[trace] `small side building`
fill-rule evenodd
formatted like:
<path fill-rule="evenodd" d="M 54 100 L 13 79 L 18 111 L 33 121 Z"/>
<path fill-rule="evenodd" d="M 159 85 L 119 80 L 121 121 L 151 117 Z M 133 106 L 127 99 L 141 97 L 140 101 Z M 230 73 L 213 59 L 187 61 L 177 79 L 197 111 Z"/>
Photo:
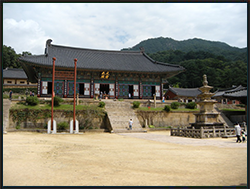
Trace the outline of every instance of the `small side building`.
<path fill-rule="evenodd" d="M 224 89 L 218 89 L 215 93 L 214 91 L 215 95 L 211 97 L 216 100 L 218 103 L 225 104 L 240 104 L 242 103 L 238 100 L 240 99 L 234 98 L 236 99 L 227 97 L 226 93 L 227 94 L 230 94 L 235 92 L 244 90 L 247 88 L 245 87 L 244 87 L 240 85 L 238 86 L 234 86 L 230 88 Z"/>
<path fill-rule="evenodd" d="M 201 90 L 200 92 L 199 88 L 179 88 L 169 87 L 164 95 L 166 100 L 178 100 L 180 102 L 184 102 L 188 103 L 189 102 L 197 102 L 198 99 L 197 98 L 198 95 L 201 94 Z"/>
<path fill-rule="evenodd" d="M 21 88 L 32 87 L 36 87 L 37 85 L 36 83 L 32 83 L 28 81 L 28 78 L 26 74 L 23 69 L 12 68 L 8 68 L 8 67 L 4 69 L 3 70 L 3 88 Z"/>

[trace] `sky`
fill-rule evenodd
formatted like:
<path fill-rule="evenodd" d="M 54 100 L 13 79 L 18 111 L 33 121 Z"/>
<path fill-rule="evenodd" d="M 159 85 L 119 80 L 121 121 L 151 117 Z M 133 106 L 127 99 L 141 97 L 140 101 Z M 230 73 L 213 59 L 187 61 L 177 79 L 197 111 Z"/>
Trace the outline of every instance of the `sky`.
<path fill-rule="evenodd" d="M 27 51 L 35 55 L 44 54 L 45 44 L 48 39 L 52 39 L 52 44 L 66 46 L 94 49 L 107 50 L 120 50 L 124 48 L 132 47 L 144 40 L 160 37 L 168 37 L 179 41 L 196 38 L 212 41 L 217 41 L 224 42 L 231 46 L 236 47 L 243 48 L 247 47 L 247 3 L 3 3 L 3 45 L 10 46 L 15 50 L 17 54 Z"/>

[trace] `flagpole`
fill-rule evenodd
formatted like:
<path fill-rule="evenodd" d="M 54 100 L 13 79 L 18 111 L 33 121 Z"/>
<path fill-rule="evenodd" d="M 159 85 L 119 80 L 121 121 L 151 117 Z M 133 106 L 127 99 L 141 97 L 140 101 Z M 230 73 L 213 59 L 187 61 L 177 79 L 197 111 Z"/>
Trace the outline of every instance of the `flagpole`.
<path fill-rule="evenodd" d="M 77 68 L 77 60 L 75 57 L 74 62 L 75 67 L 74 72 L 74 99 L 73 114 L 73 129 L 74 131 L 76 127 L 75 120 L 75 106 L 76 102 L 75 104 L 76 94 L 76 82 Z"/>
<path fill-rule="evenodd" d="M 51 101 L 51 132 L 53 129 L 53 113 L 54 99 L 54 86 L 55 72 L 55 62 L 56 58 L 55 57 L 51 58 L 53 59 L 53 66 L 52 81 L 52 93 L 51 98 L 52 96 Z"/>

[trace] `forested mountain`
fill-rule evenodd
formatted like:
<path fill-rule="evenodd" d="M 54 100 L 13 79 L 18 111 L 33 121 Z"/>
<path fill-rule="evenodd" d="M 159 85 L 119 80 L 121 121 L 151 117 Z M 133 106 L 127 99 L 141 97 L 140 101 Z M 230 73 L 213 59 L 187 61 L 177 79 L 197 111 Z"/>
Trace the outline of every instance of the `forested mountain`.
<path fill-rule="evenodd" d="M 178 41 L 168 38 L 159 37 L 157 38 L 145 40 L 131 48 L 123 49 L 121 50 L 129 50 L 138 51 L 142 47 L 147 54 L 154 60 L 165 63 L 177 64 L 182 66 L 187 70 L 173 77 L 168 79 L 168 84 L 163 87 L 168 88 L 170 84 L 175 87 L 188 88 L 196 88 L 202 86 L 203 73 L 207 75 L 209 85 L 215 87 L 210 91 L 214 91 L 219 88 L 229 88 L 235 85 L 240 85 L 247 86 L 247 48 L 242 48 L 232 47 L 222 42 L 217 42 L 204 40 L 195 38 L 182 41 Z"/>
<path fill-rule="evenodd" d="M 187 53 L 180 51 L 161 51 L 163 52 L 153 53 L 148 55 L 155 60 L 162 62 L 167 62 L 173 64 L 177 64 L 182 66 L 187 70 L 173 77 L 168 79 L 169 84 L 177 87 L 186 88 L 194 88 L 202 86 L 202 79 L 203 74 L 206 74 L 208 79 L 209 85 L 213 86 L 215 90 L 219 88 L 228 88 L 233 86 L 231 85 L 240 85 L 247 86 L 247 63 L 241 60 L 233 61 L 226 60 L 225 57 L 202 51 L 193 52 L 193 51 Z M 164 87 L 167 88 L 167 86 Z"/>
<path fill-rule="evenodd" d="M 175 50 L 179 50 L 184 52 L 197 51 L 203 51 L 211 53 L 219 56 L 223 56 L 227 59 L 234 60 L 238 60 L 243 56 L 246 60 L 247 58 L 248 57 L 244 55 L 247 53 L 247 48 L 242 48 L 232 47 L 225 43 L 221 42 L 210 41 L 196 38 L 180 41 L 175 40 L 171 38 L 166 38 L 161 37 L 157 38 L 154 38 L 145 40 L 136 45 L 131 48 L 125 48 L 121 50 L 131 50 L 136 51 L 140 50 L 141 47 L 143 47 L 145 52 L 148 53 L 155 53 L 161 51 Z"/>

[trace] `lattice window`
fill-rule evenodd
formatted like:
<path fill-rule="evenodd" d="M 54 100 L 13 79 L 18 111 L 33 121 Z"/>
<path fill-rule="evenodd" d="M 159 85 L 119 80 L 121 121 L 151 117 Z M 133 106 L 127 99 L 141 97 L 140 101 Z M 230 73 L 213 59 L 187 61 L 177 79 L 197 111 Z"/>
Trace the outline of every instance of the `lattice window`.
<path fill-rule="evenodd" d="M 151 86 L 143 86 L 143 96 L 146 97 L 151 97 L 152 95 L 152 93 Z"/>
<path fill-rule="evenodd" d="M 129 86 L 127 85 L 119 85 L 119 90 L 118 88 L 119 92 L 119 96 L 128 96 L 129 92 Z"/>

